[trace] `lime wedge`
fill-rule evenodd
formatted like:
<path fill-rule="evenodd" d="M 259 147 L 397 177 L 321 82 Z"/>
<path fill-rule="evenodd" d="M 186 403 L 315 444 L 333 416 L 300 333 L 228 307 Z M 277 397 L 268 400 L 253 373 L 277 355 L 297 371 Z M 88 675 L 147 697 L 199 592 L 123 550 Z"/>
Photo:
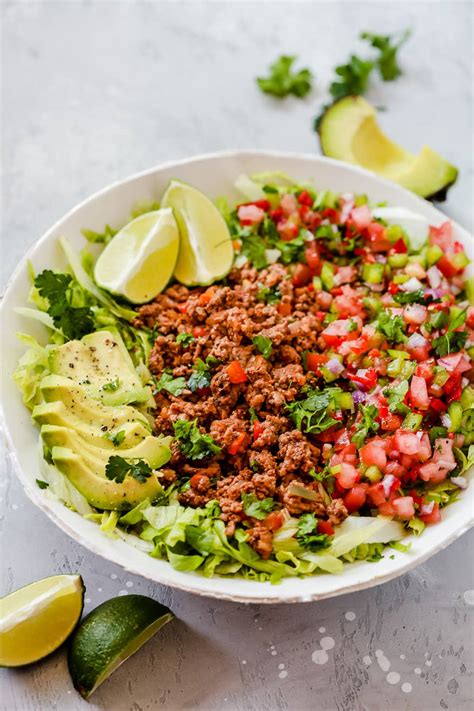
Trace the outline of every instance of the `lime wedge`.
<path fill-rule="evenodd" d="M 211 200 L 193 186 L 174 180 L 169 184 L 162 201 L 162 207 L 172 207 L 179 228 L 180 236 L 180 244 L 178 258 L 174 271 L 175 279 L 188 286 L 207 285 L 223 277 L 230 271 L 234 256 L 231 238 L 226 222 Z"/>
<path fill-rule="evenodd" d="M 88 698 L 121 664 L 139 649 L 164 625 L 174 617 L 170 610 L 151 598 L 139 595 L 128 595 L 108 600 L 96 608 L 84 618 L 71 640 L 68 658 L 69 671 L 75 687 L 84 698 Z"/>
<path fill-rule="evenodd" d="M 94 274 L 96 282 L 99 286 L 113 293 L 127 298 L 130 302 L 138 304 L 148 302 L 164 289 L 173 274 L 178 253 L 179 243 L 179 232 L 171 209 L 167 208 L 143 214 L 130 222 L 117 233 L 104 249 L 96 262 Z"/>
<path fill-rule="evenodd" d="M 84 589 L 82 578 L 78 575 L 59 575 L 40 580 L 18 590 L 3 598 L 0 603 L 0 665 L 7 667 L 18 667 L 38 661 L 54 651 L 66 640 L 76 625 L 82 613 Z"/>

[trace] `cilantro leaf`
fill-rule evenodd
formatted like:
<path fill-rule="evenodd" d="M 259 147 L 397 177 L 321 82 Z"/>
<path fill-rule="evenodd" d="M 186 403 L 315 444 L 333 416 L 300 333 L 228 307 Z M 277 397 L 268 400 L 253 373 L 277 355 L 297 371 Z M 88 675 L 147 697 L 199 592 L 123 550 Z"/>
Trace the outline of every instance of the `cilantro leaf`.
<path fill-rule="evenodd" d="M 440 336 L 432 341 L 432 346 L 438 356 L 442 357 L 451 353 L 460 351 L 464 346 L 467 340 L 467 331 L 456 331 L 466 322 L 467 312 L 467 308 L 450 317 L 450 322 L 445 334 Z"/>
<path fill-rule="evenodd" d="M 370 61 L 365 61 L 352 54 L 348 63 L 344 65 L 340 65 L 336 67 L 335 71 L 340 79 L 331 83 L 330 88 L 330 92 L 334 99 L 339 99 L 349 95 L 360 95 L 364 93 L 367 87 L 369 77 L 374 67 L 374 63 Z"/>
<path fill-rule="evenodd" d="M 406 30 L 398 41 L 394 40 L 392 36 L 388 35 L 378 35 L 368 32 L 364 32 L 360 34 L 361 39 L 368 41 L 373 48 L 377 49 L 380 53 L 376 61 L 377 66 L 381 76 L 384 81 L 392 81 L 399 77 L 402 73 L 398 63 L 397 53 L 401 46 L 407 41 L 411 34 L 411 30 Z"/>
<path fill-rule="evenodd" d="M 366 406 L 362 405 L 359 407 L 359 411 L 363 417 L 356 424 L 356 429 L 351 441 L 359 448 L 364 444 L 369 434 L 375 434 L 381 425 L 374 419 L 378 416 L 378 408 L 374 405 L 370 405 Z"/>
<path fill-rule="evenodd" d="M 104 439 L 111 441 L 116 448 L 124 441 L 126 433 L 125 430 L 121 430 L 115 433 L 110 432 L 106 432 L 102 435 Z"/>
<path fill-rule="evenodd" d="M 306 68 L 296 72 L 292 71 L 292 66 L 296 60 L 296 56 L 291 56 L 281 55 L 274 63 L 270 65 L 270 73 L 268 77 L 258 77 L 256 80 L 259 87 L 263 92 L 282 98 L 292 94 L 300 98 L 306 96 L 312 87 L 313 76 L 310 70 Z"/>
<path fill-rule="evenodd" d="M 335 410 L 334 398 L 341 392 L 339 388 L 328 388 L 327 390 L 321 391 L 309 391 L 308 396 L 304 399 L 287 404 L 287 409 L 296 426 L 300 431 L 313 434 L 322 432 L 337 424 L 339 422 L 329 414 L 328 410 Z"/>
<path fill-rule="evenodd" d="M 178 420 L 173 423 L 175 437 L 179 442 L 179 446 L 182 453 L 191 460 L 199 460 L 211 455 L 221 453 L 221 447 L 217 445 L 211 436 L 200 432 L 196 421 Z"/>
<path fill-rule="evenodd" d="M 38 487 L 43 490 L 49 487 L 49 483 L 39 479 L 37 479 L 35 480 Z"/>
<path fill-rule="evenodd" d="M 176 338 L 176 343 L 181 344 L 185 347 L 189 346 L 195 339 L 195 337 L 190 333 L 179 333 Z"/>
<path fill-rule="evenodd" d="M 209 364 L 198 357 L 194 364 L 192 373 L 188 380 L 187 385 L 192 392 L 206 388 L 210 386 L 212 375 L 211 369 Z"/>
<path fill-rule="evenodd" d="M 254 518 L 258 520 L 262 520 L 273 510 L 275 503 L 273 499 L 271 498 L 258 499 L 254 493 L 247 494 L 242 492 L 241 498 L 245 514 L 250 517 Z"/>
<path fill-rule="evenodd" d="M 402 317 L 398 316 L 393 316 L 386 312 L 381 312 L 378 317 L 376 327 L 382 334 L 386 336 L 388 340 L 394 343 L 401 343 L 406 342 L 407 338 L 404 332 L 405 323 Z"/>
<path fill-rule="evenodd" d="M 390 411 L 402 414 L 406 414 L 411 410 L 404 404 L 404 400 L 409 388 L 409 384 L 405 379 L 398 384 L 394 384 L 383 391 L 383 393 L 388 402 Z"/>
<path fill-rule="evenodd" d="M 152 469 L 147 462 L 142 459 L 126 459 L 116 455 L 112 455 L 108 461 L 105 470 L 106 477 L 110 480 L 114 480 L 118 483 L 122 483 L 127 475 L 131 476 L 141 483 L 144 483 L 152 475 Z"/>
<path fill-rule="evenodd" d="M 80 338 L 94 329 L 93 313 L 90 308 L 84 306 L 80 307 L 74 307 L 70 305 L 72 277 L 67 274 L 54 272 L 48 268 L 36 276 L 34 283 L 41 297 L 46 298 L 49 304 L 48 313 L 53 319 L 55 326 L 59 328 L 67 339 L 71 340 Z"/>
<path fill-rule="evenodd" d="M 115 391 L 119 388 L 120 384 L 120 377 L 119 379 L 118 377 L 113 380 L 107 382 L 102 385 L 102 390 L 107 391 Z"/>
<path fill-rule="evenodd" d="M 91 243 L 102 243 L 106 245 L 117 233 L 117 230 L 114 230 L 110 225 L 106 224 L 104 229 L 102 233 L 87 229 L 81 229 L 82 235 Z"/>
<path fill-rule="evenodd" d="M 420 289 L 412 292 L 399 292 L 393 295 L 393 300 L 400 304 L 411 304 L 415 303 L 424 304 L 432 300 L 429 296 L 425 296 L 424 289 Z"/>
<path fill-rule="evenodd" d="M 177 398 L 187 387 L 185 378 L 181 377 L 173 378 L 172 374 L 168 372 L 163 372 L 159 380 L 157 381 L 155 389 L 155 393 L 159 393 L 163 390 L 165 390 Z"/>
<path fill-rule="evenodd" d="M 300 545 L 312 551 L 316 551 L 320 549 L 325 548 L 331 545 L 332 537 L 327 534 L 317 533 L 317 526 L 318 522 L 313 513 L 308 513 L 300 515 L 297 526 L 296 538 Z"/>
<path fill-rule="evenodd" d="M 274 246 L 281 251 L 280 261 L 284 264 L 289 264 L 303 261 L 304 252 L 306 245 L 306 241 L 304 235 L 301 234 L 289 241 L 285 241 L 279 240 Z"/>
<path fill-rule="evenodd" d="M 260 352 L 266 359 L 270 358 L 272 351 L 272 340 L 262 335 L 258 335 L 251 340 L 253 344 Z"/>
<path fill-rule="evenodd" d="M 263 301 L 268 304 L 279 303 L 282 297 L 282 296 L 278 286 L 272 287 L 262 286 L 259 290 L 257 294 L 257 298 L 259 301 Z"/>
<path fill-rule="evenodd" d="M 253 266 L 258 270 L 260 270 L 268 266 L 268 261 L 266 255 L 266 245 L 263 239 L 258 234 L 254 233 L 251 234 L 243 233 L 239 236 L 242 242 L 242 245 L 240 253 L 246 256 Z"/>

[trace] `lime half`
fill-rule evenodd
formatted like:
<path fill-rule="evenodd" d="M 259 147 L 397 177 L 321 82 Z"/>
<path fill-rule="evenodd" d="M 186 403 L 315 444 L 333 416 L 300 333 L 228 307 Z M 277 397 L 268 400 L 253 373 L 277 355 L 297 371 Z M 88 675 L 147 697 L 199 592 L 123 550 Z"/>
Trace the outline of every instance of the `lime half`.
<path fill-rule="evenodd" d="M 139 595 L 128 595 L 108 600 L 96 608 L 84 618 L 71 640 L 68 658 L 69 670 L 75 687 L 84 698 L 88 698 L 121 664 L 139 649 L 164 625 L 174 617 L 170 610 L 151 598 Z"/>
<path fill-rule="evenodd" d="M 84 589 L 82 578 L 78 575 L 59 575 L 40 580 L 16 591 L 2 599 L 0 603 L 0 665 L 7 667 L 18 667 L 38 661 L 54 651 L 66 640 L 76 625 L 82 613 Z"/>
<path fill-rule="evenodd" d="M 175 279 L 188 286 L 207 285 L 223 277 L 230 271 L 234 256 L 231 238 L 226 222 L 212 201 L 193 186 L 174 180 L 169 184 L 162 201 L 162 206 L 173 208 L 180 234 L 180 244 L 178 258 L 174 271 Z"/>
<path fill-rule="evenodd" d="M 163 290 L 172 276 L 178 254 L 179 242 L 178 228 L 171 209 L 167 208 L 143 214 L 130 222 L 117 233 L 103 250 L 96 263 L 94 273 L 97 284 L 108 291 L 126 298 L 133 303 L 140 304 L 151 300 Z"/>

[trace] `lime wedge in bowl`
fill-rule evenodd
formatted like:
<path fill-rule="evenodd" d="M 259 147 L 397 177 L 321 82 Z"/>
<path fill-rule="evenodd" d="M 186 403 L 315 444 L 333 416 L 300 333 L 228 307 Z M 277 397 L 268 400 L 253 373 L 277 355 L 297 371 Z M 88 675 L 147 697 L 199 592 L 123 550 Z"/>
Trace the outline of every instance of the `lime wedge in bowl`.
<path fill-rule="evenodd" d="M 17 667 L 39 661 L 57 649 L 67 638 L 75 627 L 82 613 L 83 605 L 84 585 L 80 575 L 59 575 L 40 580 L 18 590 L 3 598 L 0 603 L 0 666 Z"/>
<path fill-rule="evenodd" d="M 162 206 L 172 208 L 179 228 L 180 236 L 180 244 L 178 258 L 173 274 L 177 280 L 186 286 L 207 285 L 222 278 L 230 271 L 234 256 L 231 238 L 226 222 L 211 200 L 194 187 L 173 179 L 169 185 L 162 200 Z"/>
<path fill-rule="evenodd" d="M 103 250 L 96 262 L 94 274 L 98 286 L 137 304 L 148 302 L 164 289 L 173 274 L 178 254 L 179 242 L 178 228 L 171 209 L 166 208 L 144 214 L 131 221 L 116 234 Z"/>
<path fill-rule="evenodd" d="M 100 605 L 85 617 L 71 639 L 68 657 L 69 670 L 75 687 L 84 698 L 88 698 L 116 669 L 151 638 L 159 629 L 173 618 L 172 612 L 154 599 L 140 595 L 129 595 L 111 599 Z"/>

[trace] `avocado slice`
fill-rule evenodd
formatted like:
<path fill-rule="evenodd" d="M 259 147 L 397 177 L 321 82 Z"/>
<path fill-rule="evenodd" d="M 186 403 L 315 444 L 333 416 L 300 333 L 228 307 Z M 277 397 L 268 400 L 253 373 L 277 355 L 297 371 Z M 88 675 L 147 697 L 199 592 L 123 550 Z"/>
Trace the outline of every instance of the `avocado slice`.
<path fill-rule="evenodd" d="M 117 417 L 115 426 L 111 430 L 99 420 L 95 423 L 89 423 L 83 420 L 66 407 L 64 402 L 58 401 L 46 402 L 36 406 L 33 410 L 32 417 L 39 425 L 53 425 L 70 428 L 76 432 L 86 441 L 98 447 L 114 450 L 129 448 L 137 444 L 150 434 L 150 430 L 138 420 L 132 421 L 125 417 Z M 119 435 L 114 445 L 113 437 Z"/>
<path fill-rule="evenodd" d="M 54 464 L 86 499 L 93 506 L 99 509 L 125 511 L 137 505 L 147 498 L 153 501 L 162 493 L 163 489 L 155 472 L 143 483 L 129 476 L 125 477 L 124 481 L 120 484 L 115 481 L 107 479 L 103 473 L 97 473 L 89 464 L 82 455 L 70 449 L 61 447 L 53 447 L 51 454 Z"/>
<path fill-rule="evenodd" d="M 395 182 L 425 198 L 440 200 L 444 200 L 450 186 L 456 181 L 458 170 L 441 156 L 427 146 L 423 146 L 418 155 L 413 155 L 390 140 L 381 130 L 376 119 L 376 112 L 373 106 L 360 96 L 349 96 L 336 101 L 326 109 L 318 125 L 319 138 L 323 154 L 343 161 L 361 166 Z"/>
<path fill-rule="evenodd" d="M 105 446 L 99 446 L 87 441 L 77 432 L 67 427 L 47 424 L 41 427 L 41 437 L 50 451 L 55 447 L 64 447 L 72 450 L 83 456 L 87 463 L 98 472 L 104 470 L 109 458 L 113 453 Z M 171 453 L 168 446 L 171 441 L 171 437 L 156 437 L 149 435 L 132 447 L 116 453 L 127 459 L 143 459 L 154 469 L 161 467 L 170 459 Z"/>
<path fill-rule="evenodd" d="M 144 386 L 137 374 L 130 356 L 120 335 L 116 329 L 98 331 L 85 336 L 80 340 L 72 340 L 62 345 L 51 348 L 49 355 L 49 365 L 51 373 L 66 377 L 83 386 L 91 396 L 110 406 L 150 402 L 152 396 L 149 388 Z"/>
<path fill-rule="evenodd" d="M 136 408 L 128 405 L 123 405 L 114 407 L 105 405 L 101 402 L 90 397 L 84 387 L 65 377 L 57 375 L 50 375 L 43 378 L 40 384 L 41 393 L 46 403 L 61 401 L 71 414 L 91 426 L 104 426 L 109 431 L 126 422 L 139 422 L 151 432 L 151 428 L 146 416 Z"/>

